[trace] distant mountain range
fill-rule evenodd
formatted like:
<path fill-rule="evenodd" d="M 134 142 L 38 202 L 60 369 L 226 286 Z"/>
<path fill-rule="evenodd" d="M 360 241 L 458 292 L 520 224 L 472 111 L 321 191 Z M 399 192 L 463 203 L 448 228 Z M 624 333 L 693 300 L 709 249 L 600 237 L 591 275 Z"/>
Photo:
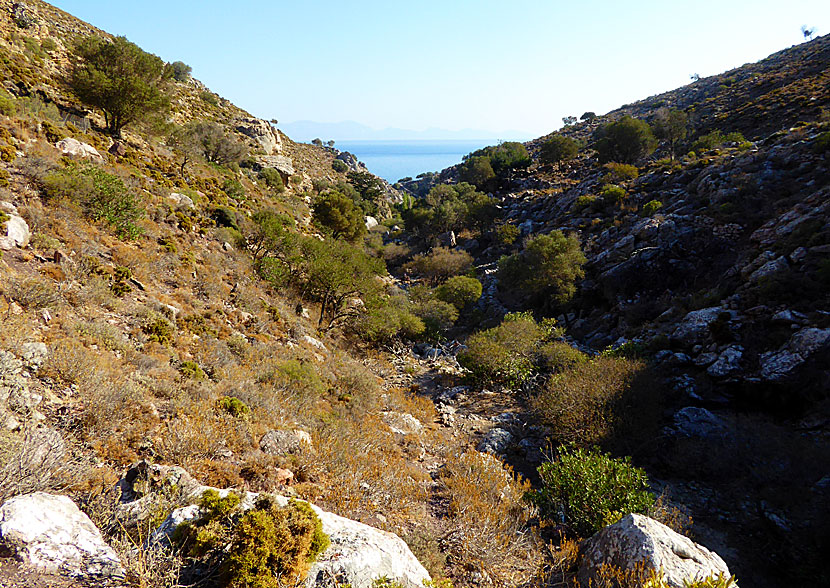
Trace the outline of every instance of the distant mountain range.
<path fill-rule="evenodd" d="M 276 126 L 295 141 L 307 142 L 319 137 L 322 141 L 333 140 L 338 141 L 361 140 L 483 140 L 525 141 L 534 138 L 535 134 L 524 131 L 513 130 L 493 131 L 474 129 L 451 130 L 435 128 L 430 128 L 422 131 L 394 128 L 377 129 L 352 121 L 345 121 L 333 123 L 325 123 L 310 121 L 297 121 L 288 123 L 281 123 Z"/>

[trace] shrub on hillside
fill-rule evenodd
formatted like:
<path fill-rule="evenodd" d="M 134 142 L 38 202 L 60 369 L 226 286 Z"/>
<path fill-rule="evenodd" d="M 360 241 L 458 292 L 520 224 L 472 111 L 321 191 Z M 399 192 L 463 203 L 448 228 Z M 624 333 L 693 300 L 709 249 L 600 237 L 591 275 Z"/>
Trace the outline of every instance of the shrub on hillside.
<path fill-rule="evenodd" d="M 564 369 L 552 376 L 531 403 L 537 415 L 553 432 L 552 437 L 558 442 L 582 445 L 602 444 L 626 446 L 647 435 L 656 425 L 660 417 L 661 404 L 657 386 L 643 361 L 601 356 L 586 361 L 578 355 L 561 354 L 553 357 Z"/>
<path fill-rule="evenodd" d="M 733 143 L 743 149 L 748 148 L 751 144 L 743 136 L 740 132 L 732 132 L 725 134 L 721 131 L 717 129 L 709 133 L 701 136 L 692 144 L 691 150 L 699 154 L 705 151 L 711 150 L 729 143 Z"/>
<path fill-rule="evenodd" d="M 435 294 L 436 298 L 454 306 L 460 311 L 468 305 L 478 301 L 482 293 L 482 284 L 477 279 L 465 276 L 456 276 L 449 279 L 435 290 Z"/>
<path fill-rule="evenodd" d="M 597 151 L 601 162 L 608 162 L 612 161 L 632 164 L 643 157 L 651 154 L 656 147 L 656 140 L 648 124 L 644 121 L 629 116 L 625 116 L 618 121 L 604 125 L 597 130 L 594 135 L 594 147 Z"/>
<path fill-rule="evenodd" d="M 258 177 L 271 189 L 280 192 L 284 189 L 284 183 L 281 175 L 278 170 L 271 168 L 264 168 L 258 173 Z"/>
<path fill-rule="evenodd" d="M 643 216 L 651 216 L 663 207 L 663 203 L 658 200 L 652 200 L 643 205 L 642 212 Z"/>
<path fill-rule="evenodd" d="M 366 228 L 362 211 L 351 198 L 335 190 L 331 190 L 319 196 L 313 205 L 313 220 L 320 226 L 329 230 L 335 239 L 341 238 L 354 243 L 366 233 Z"/>
<path fill-rule="evenodd" d="M 604 178 L 606 182 L 614 184 L 629 180 L 635 179 L 639 176 L 639 171 L 637 167 L 633 165 L 614 162 L 608 162 L 603 167 L 607 172 Z"/>
<path fill-rule="evenodd" d="M 579 143 L 573 139 L 555 133 L 552 137 L 542 144 L 540 151 L 540 159 L 543 163 L 552 164 L 560 164 L 561 162 L 569 160 L 576 156 L 579 150 Z"/>
<path fill-rule="evenodd" d="M 346 173 L 349 169 L 348 165 L 344 162 L 340 160 L 335 159 L 332 163 L 332 168 L 335 172 L 342 173 Z"/>
<path fill-rule="evenodd" d="M 466 342 L 467 348 L 458 355 L 458 362 L 470 372 L 470 378 L 479 383 L 499 383 L 510 386 L 520 385 L 531 375 L 534 369 L 539 345 L 546 337 L 546 331 L 537 324 L 529 313 L 514 313 L 506 315 L 501 325 L 471 335 Z"/>
<path fill-rule="evenodd" d="M 172 74 L 173 78 L 178 82 L 185 82 L 189 80 L 192 72 L 192 68 L 188 65 L 181 61 L 174 61 L 170 66 L 172 70 Z"/>
<path fill-rule="evenodd" d="M 586 260 L 575 235 L 566 236 L 559 230 L 551 233 L 530 237 L 525 243 L 524 250 L 513 255 L 502 257 L 499 261 L 498 277 L 502 284 L 508 284 L 526 294 L 537 299 L 542 306 L 561 305 L 569 301 L 576 292 L 576 281 L 584 276 L 583 266 Z"/>
<path fill-rule="evenodd" d="M 488 157 L 484 156 L 474 156 L 466 160 L 462 165 L 459 172 L 461 180 L 469 183 L 481 188 L 488 186 L 488 183 L 496 177 L 495 173 Z"/>
<path fill-rule="evenodd" d="M 420 253 L 403 266 L 403 270 L 414 273 L 428 282 L 434 284 L 447 280 L 452 277 L 467 272 L 472 265 L 473 259 L 469 253 L 442 247 L 437 247 L 425 255 Z"/>
<path fill-rule="evenodd" d="M 607 525 L 630 513 L 647 513 L 655 501 L 649 489 L 647 477 L 644 471 L 631 465 L 630 459 L 616 459 L 595 449 L 586 449 L 563 446 L 558 449 L 556 460 L 542 464 L 538 469 L 541 480 L 541 489 L 527 494 L 528 499 L 539 508 L 541 517 L 555 523 L 563 523 L 578 537 L 589 537 Z"/>

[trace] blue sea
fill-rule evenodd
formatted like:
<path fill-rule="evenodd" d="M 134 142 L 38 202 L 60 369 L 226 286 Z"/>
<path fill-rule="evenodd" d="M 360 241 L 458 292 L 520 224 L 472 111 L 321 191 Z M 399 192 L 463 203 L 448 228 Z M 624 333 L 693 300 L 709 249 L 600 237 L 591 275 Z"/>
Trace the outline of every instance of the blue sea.
<path fill-rule="evenodd" d="M 368 170 L 392 183 L 407 176 L 414 178 L 420 173 L 429 172 L 436 172 L 461 162 L 463 157 L 471 152 L 489 145 L 496 145 L 498 140 L 494 140 L 463 141 L 451 140 L 435 141 L 421 140 L 417 141 L 405 140 L 396 141 L 392 140 L 378 141 L 373 140 L 351 141 L 338 141 L 334 146 L 341 151 L 349 151 L 367 166 Z"/>

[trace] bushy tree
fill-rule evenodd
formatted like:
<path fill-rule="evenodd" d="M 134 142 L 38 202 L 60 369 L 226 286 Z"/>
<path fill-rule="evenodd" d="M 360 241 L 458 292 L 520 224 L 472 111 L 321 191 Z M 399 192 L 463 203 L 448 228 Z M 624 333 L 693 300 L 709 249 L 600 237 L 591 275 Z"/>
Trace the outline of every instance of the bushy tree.
<path fill-rule="evenodd" d="M 123 37 L 116 37 L 111 41 L 93 36 L 82 39 L 74 48 L 74 53 L 78 60 L 69 77 L 69 85 L 79 99 L 103 112 L 108 132 L 119 136 L 123 127 L 149 114 L 161 112 L 169 107 L 169 90 L 168 83 L 174 72 L 157 56 L 147 53 Z"/>
<path fill-rule="evenodd" d="M 465 273 L 472 265 L 473 260 L 469 253 L 437 246 L 426 255 L 418 254 L 409 262 L 403 266 L 403 270 L 415 273 L 433 285 L 447 280 L 451 277 Z"/>
<path fill-rule="evenodd" d="M 672 161 L 675 157 L 678 144 L 687 137 L 688 129 L 688 116 L 684 111 L 676 109 L 659 108 L 657 112 L 654 121 L 654 131 L 656 136 L 660 139 L 664 140 L 668 143 Z"/>
<path fill-rule="evenodd" d="M 435 290 L 435 297 L 454 306 L 460 311 L 468 305 L 478 301 L 482 294 L 483 289 L 481 282 L 474 278 L 463 276 L 456 276 L 449 279 Z"/>
<path fill-rule="evenodd" d="M 575 157 L 579 149 L 579 145 L 577 141 L 559 134 L 555 134 L 542 145 L 540 152 L 540 159 L 543 163 L 550 164 L 559 164 L 564 161 L 567 161 Z"/>
<path fill-rule="evenodd" d="M 247 156 L 247 147 L 240 141 L 231 136 L 226 129 L 217 123 L 204 121 L 193 123 L 187 126 L 185 131 L 188 136 L 192 146 L 209 162 L 225 165 L 237 163 Z"/>
<path fill-rule="evenodd" d="M 604 163 L 611 161 L 626 163 L 634 163 L 641 158 L 651 154 L 656 147 L 656 140 L 648 124 L 644 121 L 629 116 L 625 116 L 618 121 L 604 125 L 597 130 L 594 136 L 594 146 L 598 153 L 600 161 Z"/>
<path fill-rule="evenodd" d="M 501 283 L 510 285 L 539 300 L 543 307 L 550 304 L 559 305 L 569 302 L 576 290 L 576 281 L 584 276 L 583 266 L 587 260 L 581 250 L 578 240 L 574 235 L 566 236 L 560 231 L 528 238 L 522 252 L 500 258 L 498 275 Z"/>
<path fill-rule="evenodd" d="M 365 234 L 366 230 L 363 212 L 351 198 L 335 190 L 330 190 L 320 195 L 313 205 L 313 218 L 316 223 L 329 230 L 336 239 L 341 238 L 354 243 Z"/>
<path fill-rule="evenodd" d="M 589 122 L 593 120 L 597 117 L 596 113 L 592 111 L 586 111 L 580 118 L 580 120 Z"/>
<path fill-rule="evenodd" d="M 185 82 L 189 80 L 192 72 L 192 68 L 188 65 L 181 61 L 176 61 L 169 65 L 172 69 L 172 74 L 173 78 L 178 82 Z"/>
<path fill-rule="evenodd" d="M 485 156 L 473 156 L 463 163 L 460 169 L 460 176 L 462 181 L 472 184 L 480 188 L 488 185 L 496 176 L 492 166 L 490 162 L 490 158 Z"/>

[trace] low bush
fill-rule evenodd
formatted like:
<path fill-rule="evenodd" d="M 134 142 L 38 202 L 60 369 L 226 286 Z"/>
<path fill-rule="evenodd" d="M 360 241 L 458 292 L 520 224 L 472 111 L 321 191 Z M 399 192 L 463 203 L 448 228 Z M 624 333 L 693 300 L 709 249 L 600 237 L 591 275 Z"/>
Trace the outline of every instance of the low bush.
<path fill-rule="evenodd" d="M 663 207 L 662 201 L 656 200 L 652 200 L 643 205 L 642 212 L 643 216 L 651 216 L 655 214 L 659 210 Z"/>
<path fill-rule="evenodd" d="M 348 165 L 344 162 L 340 160 L 335 159 L 332 163 L 332 169 L 339 173 L 346 173 L 349 169 Z"/>
<path fill-rule="evenodd" d="M 460 311 L 468 305 L 476 302 L 481 297 L 482 291 L 482 284 L 477 279 L 464 276 L 456 276 L 451 278 L 441 285 L 435 291 L 435 297 L 440 300 L 453 305 Z"/>
<path fill-rule="evenodd" d="M 647 513 L 654 502 L 654 497 L 649 490 L 647 477 L 644 471 L 631 465 L 630 459 L 616 459 L 595 449 L 585 449 L 563 446 L 558 449 L 556 460 L 542 464 L 538 469 L 541 480 L 541 488 L 526 495 L 529 500 L 539 508 L 540 516 L 556 524 L 565 524 L 576 536 L 589 537 L 607 525 L 630 513 Z"/>
<path fill-rule="evenodd" d="M 606 170 L 605 181 L 611 183 L 617 183 L 629 180 L 636 179 L 639 175 L 639 170 L 635 165 L 613 162 L 609 162 L 602 167 Z"/>
<path fill-rule="evenodd" d="M 240 418 L 250 414 L 250 408 L 241 400 L 235 397 L 229 396 L 224 396 L 217 401 L 217 407 L 220 411 L 228 414 L 235 418 Z M 186 362 L 190 364 L 195 362 Z M 195 368 L 199 368 L 197 364 Z"/>

